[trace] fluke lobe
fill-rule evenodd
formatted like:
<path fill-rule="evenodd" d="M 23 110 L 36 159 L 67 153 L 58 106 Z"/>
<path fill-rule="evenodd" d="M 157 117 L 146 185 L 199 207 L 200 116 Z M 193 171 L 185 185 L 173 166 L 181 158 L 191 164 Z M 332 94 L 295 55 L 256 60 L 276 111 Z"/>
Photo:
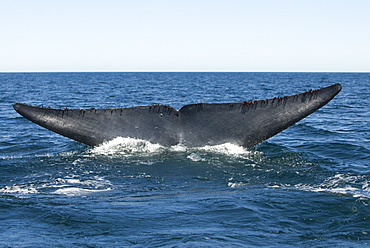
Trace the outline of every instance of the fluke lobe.
<path fill-rule="evenodd" d="M 275 135 L 312 113 L 326 104 L 338 94 L 342 87 L 340 83 L 328 87 L 309 91 L 295 95 L 263 100 L 234 103 L 201 103 L 185 105 L 179 111 L 167 105 L 153 105 L 124 108 L 100 109 L 57 109 L 31 106 L 20 103 L 14 103 L 14 108 L 18 113 L 35 123 L 52 131 L 90 146 L 97 146 L 116 137 L 126 137 L 142 139 L 165 146 L 182 145 L 189 147 L 197 147 L 207 145 L 216 145 L 228 142 L 249 148 Z"/>

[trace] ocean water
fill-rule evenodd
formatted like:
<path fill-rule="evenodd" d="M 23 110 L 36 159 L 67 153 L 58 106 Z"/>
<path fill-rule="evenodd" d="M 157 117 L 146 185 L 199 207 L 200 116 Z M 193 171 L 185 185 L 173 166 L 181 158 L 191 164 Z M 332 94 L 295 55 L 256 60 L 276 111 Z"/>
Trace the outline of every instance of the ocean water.
<path fill-rule="evenodd" d="M 0 129 L 0 247 L 370 247 L 370 242 L 370 74 L 366 73 L 0 73 Z M 42 128 L 20 116 L 11 107 L 14 102 L 63 108 L 101 108 L 124 107 L 157 103 L 170 105 L 178 109 L 185 104 L 201 102 L 235 102 L 270 98 L 294 94 L 330 85 L 334 83 L 342 83 L 343 89 L 329 104 L 281 133 L 249 150 L 230 144 L 195 148 L 177 147 L 166 148 L 140 140 L 119 138 L 95 148 L 83 145 Z"/>

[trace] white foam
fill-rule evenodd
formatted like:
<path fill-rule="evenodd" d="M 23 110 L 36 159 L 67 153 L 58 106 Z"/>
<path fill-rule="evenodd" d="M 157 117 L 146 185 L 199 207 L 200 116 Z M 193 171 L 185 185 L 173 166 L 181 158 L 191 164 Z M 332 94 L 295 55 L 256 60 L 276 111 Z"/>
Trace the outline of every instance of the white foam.
<path fill-rule="evenodd" d="M 370 198 L 370 192 L 365 190 L 365 191 L 361 189 L 349 186 L 344 186 L 346 187 L 331 188 L 303 187 L 301 189 L 314 192 L 324 192 L 337 194 L 350 195 L 356 198 Z"/>
<path fill-rule="evenodd" d="M 173 151 L 178 152 L 183 152 L 187 151 L 188 148 L 186 146 L 180 145 L 174 145 L 176 146 L 172 146 L 169 148 Z"/>
<path fill-rule="evenodd" d="M 200 154 L 196 153 L 191 153 L 191 154 L 187 156 L 187 158 L 195 162 L 204 161 L 207 159 L 203 158 L 202 158 Z"/>
<path fill-rule="evenodd" d="M 248 185 L 246 183 L 238 182 L 230 182 L 229 181 L 228 186 L 232 188 L 242 187 Z"/>
<path fill-rule="evenodd" d="M 91 152 L 92 154 L 101 155 L 111 155 L 128 156 L 136 154 L 150 154 L 157 153 L 163 151 L 164 147 L 158 144 L 151 143 L 151 142 L 139 139 L 131 138 L 126 138 L 118 137 L 114 139 L 92 149 Z"/>
<path fill-rule="evenodd" d="M 337 174 L 333 176 L 326 179 L 323 183 L 316 185 L 297 184 L 292 186 L 288 184 L 284 185 L 275 185 L 270 187 L 285 188 L 293 188 L 306 191 L 319 192 L 325 192 L 329 193 L 345 195 L 349 195 L 356 198 L 365 198 L 370 199 L 370 183 L 365 176 L 358 176 L 343 174 Z"/>
<path fill-rule="evenodd" d="M 76 196 L 87 195 L 92 193 L 103 192 L 111 190 L 111 188 L 97 190 L 81 188 L 77 187 L 69 187 L 65 188 L 59 189 L 53 192 L 53 194 L 57 194 L 69 196 Z"/>
<path fill-rule="evenodd" d="M 65 178 L 57 178 L 50 182 L 44 182 L 39 184 L 35 183 L 29 184 L 22 184 L 7 186 L 0 188 L 0 193 L 5 194 L 17 195 L 42 194 L 63 194 L 69 196 L 84 195 L 92 193 L 101 192 L 112 190 L 112 186 L 110 181 L 103 178 L 99 176 L 95 176 L 92 178 L 85 179 L 81 179 L 73 175 Z"/>
<path fill-rule="evenodd" d="M 190 148 L 183 145 L 178 145 L 167 147 L 144 140 L 131 138 L 118 137 L 114 139 L 90 150 L 87 156 L 103 155 L 104 156 L 116 157 L 151 156 L 165 152 L 184 153 L 188 153 L 187 158 L 195 162 L 202 161 L 206 161 L 205 157 L 209 156 L 211 154 L 217 154 L 229 156 L 237 158 L 245 158 L 250 159 L 251 155 L 259 155 L 263 153 L 256 151 L 251 151 L 241 146 L 229 143 L 211 146 L 209 145 L 201 147 L 192 147 Z"/>
<path fill-rule="evenodd" d="M 110 181 L 98 176 L 95 176 L 91 179 L 87 179 L 85 180 L 73 177 L 72 178 L 66 177 L 68 178 L 57 178 L 53 184 L 48 187 L 60 188 L 53 192 L 53 194 L 61 194 L 69 196 L 73 196 L 84 195 L 92 193 L 108 191 L 112 189 Z"/>
<path fill-rule="evenodd" d="M 25 159 L 34 157 L 39 158 L 49 158 L 57 156 L 55 155 L 57 154 L 51 154 L 47 153 L 45 154 L 27 155 L 12 156 L 8 156 L 0 157 L 0 159 L 4 160 L 17 159 Z M 71 152 L 62 152 L 58 154 L 56 155 L 60 156 L 65 157 L 69 157 L 74 155 L 79 152 L 78 151 L 75 151 Z"/>
<path fill-rule="evenodd" d="M 187 149 L 192 152 L 191 154 L 187 156 L 187 158 L 193 161 L 206 161 L 210 156 L 215 157 L 212 155 L 218 155 L 227 156 L 231 158 L 242 159 L 254 160 L 256 155 L 259 156 L 264 153 L 261 152 L 248 150 L 244 147 L 229 143 L 223 143 L 225 144 L 211 146 L 209 145 L 201 147 L 191 148 Z"/>
<path fill-rule="evenodd" d="M 202 147 L 197 148 L 208 152 L 217 153 L 228 155 L 244 155 L 252 153 L 244 147 L 229 143 L 223 143 L 225 144 L 210 146 L 209 145 Z"/>
<path fill-rule="evenodd" d="M 24 194 L 36 194 L 38 193 L 37 189 L 32 186 L 20 185 L 14 185 L 12 186 L 6 186 L 0 189 L 0 193 L 7 194 L 19 194 L 23 195 Z"/>
<path fill-rule="evenodd" d="M 359 197 L 370 198 L 370 193 L 369 182 L 365 176 L 359 176 L 344 174 L 338 174 L 334 176 L 327 179 L 320 185 L 318 190 L 341 194 L 348 194 L 354 197 Z"/>
<path fill-rule="evenodd" d="M 65 179 L 64 181 L 70 184 L 77 184 L 82 182 L 78 179 Z"/>

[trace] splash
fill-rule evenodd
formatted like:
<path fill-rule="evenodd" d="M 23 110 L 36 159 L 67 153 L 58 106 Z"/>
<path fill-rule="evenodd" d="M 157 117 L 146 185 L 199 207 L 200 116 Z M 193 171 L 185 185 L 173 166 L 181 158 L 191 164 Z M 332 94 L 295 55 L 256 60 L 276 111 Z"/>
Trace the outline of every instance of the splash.
<path fill-rule="evenodd" d="M 91 149 L 88 153 L 88 155 L 98 155 L 118 157 L 134 157 L 132 156 L 146 157 L 168 152 L 173 154 L 182 155 L 186 154 L 187 158 L 193 161 L 205 161 L 204 157 L 208 157 L 216 155 L 227 156 L 237 158 L 249 158 L 253 155 L 259 155 L 263 153 L 256 151 L 252 151 L 240 146 L 229 143 L 219 145 L 198 147 L 192 147 L 190 148 L 182 145 L 178 145 L 167 147 L 144 140 L 133 138 L 128 138 L 118 137 L 99 146 Z"/>
<path fill-rule="evenodd" d="M 222 156 L 229 159 L 240 159 L 245 160 L 245 159 L 253 161 L 255 160 L 263 154 L 262 152 L 250 150 L 244 147 L 229 143 L 223 143 L 225 144 L 211 146 L 207 145 L 202 147 L 192 148 L 187 149 L 192 153 L 186 157 L 193 161 L 206 161 L 206 158 Z"/>
<path fill-rule="evenodd" d="M 158 144 L 151 143 L 151 142 L 139 139 L 118 137 L 114 139 L 94 148 L 90 152 L 96 155 L 117 156 L 121 156 L 144 155 L 148 155 L 158 153 L 163 151 L 164 147 Z"/>
<path fill-rule="evenodd" d="M 199 147 L 198 149 L 209 152 L 222 154 L 236 156 L 246 155 L 251 153 L 251 151 L 250 151 L 245 148 L 244 147 L 229 143 L 225 143 L 220 145 L 209 146 Z"/>

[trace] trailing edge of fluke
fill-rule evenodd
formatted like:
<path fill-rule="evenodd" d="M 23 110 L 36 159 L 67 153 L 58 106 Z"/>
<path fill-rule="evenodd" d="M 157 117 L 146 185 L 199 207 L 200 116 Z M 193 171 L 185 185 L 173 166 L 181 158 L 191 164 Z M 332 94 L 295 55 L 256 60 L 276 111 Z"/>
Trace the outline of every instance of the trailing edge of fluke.
<path fill-rule="evenodd" d="M 33 122 L 54 132 L 90 146 L 97 146 L 116 137 L 126 137 L 142 139 L 165 146 L 182 145 L 189 147 L 197 147 L 207 145 L 216 145 L 229 142 L 249 148 L 273 136 L 314 112 L 326 104 L 338 94 L 342 88 L 341 84 L 335 84 L 328 87 L 309 91 L 295 95 L 262 100 L 234 103 L 202 103 L 185 105 L 179 111 L 167 105 L 153 105 L 124 108 L 102 109 L 57 109 L 31 106 L 16 102 L 13 107 L 21 115 Z"/>

